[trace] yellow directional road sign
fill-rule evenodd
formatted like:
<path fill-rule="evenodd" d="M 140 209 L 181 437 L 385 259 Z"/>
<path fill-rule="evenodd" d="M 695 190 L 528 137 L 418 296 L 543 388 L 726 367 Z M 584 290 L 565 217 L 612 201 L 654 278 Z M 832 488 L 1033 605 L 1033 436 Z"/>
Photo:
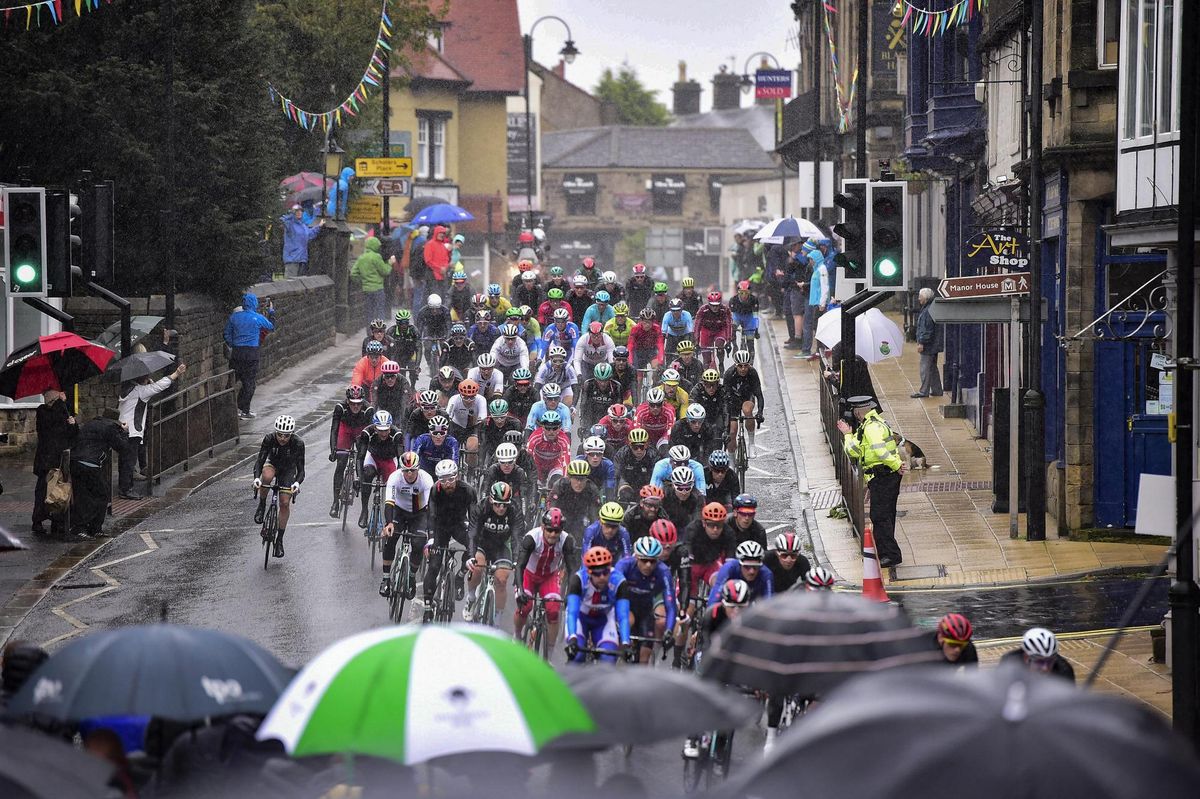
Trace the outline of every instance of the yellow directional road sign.
<path fill-rule="evenodd" d="M 393 177 L 411 177 L 413 173 L 413 162 L 411 158 L 405 157 L 395 158 L 357 158 L 355 162 L 355 170 L 357 177 L 363 178 L 378 177 L 388 178 Z"/>
<path fill-rule="evenodd" d="M 382 222 L 383 208 L 383 198 L 379 196 L 363 196 L 350 200 L 346 215 L 346 222 L 366 224 L 378 224 Z"/>

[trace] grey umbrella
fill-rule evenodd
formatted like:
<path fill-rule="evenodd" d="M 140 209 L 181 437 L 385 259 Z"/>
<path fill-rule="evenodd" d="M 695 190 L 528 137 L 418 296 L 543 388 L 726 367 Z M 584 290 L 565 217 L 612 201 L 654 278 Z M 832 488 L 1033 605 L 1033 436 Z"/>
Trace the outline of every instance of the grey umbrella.
<path fill-rule="evenodd" d="M 124 382 L 151 375 L 164 369 L 174 366 L 176 358 L 173 354 L 163 351 L 137 353 L 113 362 L 109 365 L 104 374 L 104 379 L 108 381 Z"/>
<path fill-rule="evenodd" d="M 6 551 L 23 550 L 29 548 L 20 539 L 14 536 L 4 527 L 0 525 L 0 551 Z"/>
<path fill-rule="evenodd" d="M 131 317 L 131 346 L 135 346 L 148 335 L 163 321 L 165 317 L 142 315 Z M 121 341 L 120 322 L 115 322 L 93 339 L 94 343 L 98 344 L 119 353 Z"/>
<path fill-rule="evenodd" d="M 869 601 L 854 593 L 790 591 L 754 605 L 718 633 L 710 650 L 704 654 L 703 676 L 720 682 L 750 687 L 781 695 L 800 694 L 809 697 L 820 696 L 839 683 L 859 673 L 940 660 L 940 651 L 931 646 L 928 632 L 913 628 L 902 609 L 888 604 Z"/>
<path fill-rule="evenodd" d="M 693 676 L 665 669 L 631 668 L 595 664 L 586 668 L 569 667 L 563 671 L 564 678 L 598 725 L 595 733 L 571 736 L 552 743 L 549 750 L 600 748 L 617 744 L 641 745 L 712 729 L 737 728 L 762 712 L 759 704 L 736 692 L 698 680 Z"/>
<path fill-rule="evenodd" d="M 1195 796 L 1200 782 L 1200 763 L 1155 711 L 1138 703 L 1080 690 L 1063 681 L 1011 666 L 959 674 L 948 668 L 911 668 L 864 676 L 838 689 L 788 731 L 765 761 L 725 784 L 718 796 L 794 796 L 800 774 L 805 796 L 921 797 L 925 799 L 992 799 L 1094 799 L 1167 796 Z"/>
<path fill-rule="evenodd" d="M 25 797 L 45 797 L 49 799 L 91 799 L 105 795 L 107 782 L 113 771 L 113 766 L 97 757 L 80 751 L 50 736 L 20 728 L 0 726 L 0 796 L 21 799 Z"/>

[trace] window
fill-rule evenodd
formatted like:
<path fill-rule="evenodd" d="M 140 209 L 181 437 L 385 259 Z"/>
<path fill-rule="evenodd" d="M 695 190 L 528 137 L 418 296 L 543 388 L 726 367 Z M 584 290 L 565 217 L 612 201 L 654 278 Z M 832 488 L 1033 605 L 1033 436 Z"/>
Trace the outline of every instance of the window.
<path fill-rule="evenodd" d="M 594 216 L 596 212 L 597 177 L 596 173 L 576 173 L 564 175 L 562 186 L 566 198 L 567 212 L 568 216 Z"/>
<path fill-rule="evenodd" d="M 1098 65 L 1102 68 L 1112 68 L 1117 66 L 1119 47 L 1120 25 L 1120 0 L 1099 0 L 1097 25 L 1098 35 Z"/>
<path fill-rule="evenodd" d="M 1123 71 L 1121 105 L 1122 139 L 1129 140 L 1176 132 L 1179 124 L 1179 21 L 1182 5 L 1178 0 L 1124 0 L 1125 8 L 1120 65 Z"/>
<path fill-rule="evenodd" d="M 444 52 L 444 25 L 435 25 L 427 34 L 427 44 L 440 53 Z"/>
<path fill-rule="evenodd" d="M 445 144 L 448 115 L 423 113 L 418 112 L 418 132 L 416 173 L 418 178 L 442 180 L 446 178 L 445 163 Z"/>
<path fill-rule="evenodd" d="M 659 216 L 680 216 L 683 212 L 683 203 L 686 186 L 686 181 L 683 174 L 657 174 L 652 176 L 650 183 L 653 205 L 653 214 Z"/>

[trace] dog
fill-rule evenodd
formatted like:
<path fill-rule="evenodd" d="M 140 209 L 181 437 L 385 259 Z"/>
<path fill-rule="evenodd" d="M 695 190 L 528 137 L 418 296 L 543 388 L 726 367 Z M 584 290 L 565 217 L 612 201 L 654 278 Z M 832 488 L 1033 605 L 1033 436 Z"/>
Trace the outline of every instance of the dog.
<path fill-rule="evenodd" d="M 914 442 L 905 438 L 897 433 L 893 433 L 893 439 L 897 445 L 902 458 L 909 470 L 923 470 L 929 468 L 925 454 L 921 448 Z"/>

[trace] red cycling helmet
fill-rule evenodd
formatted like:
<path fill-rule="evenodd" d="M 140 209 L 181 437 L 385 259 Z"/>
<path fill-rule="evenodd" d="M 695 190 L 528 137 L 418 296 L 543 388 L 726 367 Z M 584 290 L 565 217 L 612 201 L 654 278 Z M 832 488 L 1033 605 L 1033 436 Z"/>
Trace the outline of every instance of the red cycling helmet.
<path fill-rule="evenodd" d="M 948 613 L 939 621 L 938 630 L 945 640 L 951 643 L 965 644 L 970 641 L 973 632 L 972 625 L 966 617 L 957 613 Z"/>
<path fill-rule="evenodd" d="M 708 303 L 715 305 L 721 304 L 723 298 L 720 291 L 712 291 L 707 295 L 707 299 Z"/>
<path fill-rule="evenodd" d="M 557 530 L 561 531 L 563 527 L 563 515 L 561 510 L 557 507 L 548 509 L 542 514 L 541 521 L 542 527 L 546 529 Z"/>
<path fill-rule="evenodd" d="M 595 262 L 593 258 L 589 257 L 585 257 L 582 261 L 583 268 L 587 269 L 591 269 L 595 267 Z"/>
<path fill-rule="evenodd" d="M 535 240 L 533 233 L 530 231 L 522 231 L 519 235 L 518 242 L 524 244 L 529 243 L 533 243 Z"/>
<path fill-rule="evenodd" d="M 651 524 L 649 530 L 649 534 L 658 541 L 665 548 L 675 545 L 678 539 L 676 525 L 668 519 L 660 519 Z"/>

